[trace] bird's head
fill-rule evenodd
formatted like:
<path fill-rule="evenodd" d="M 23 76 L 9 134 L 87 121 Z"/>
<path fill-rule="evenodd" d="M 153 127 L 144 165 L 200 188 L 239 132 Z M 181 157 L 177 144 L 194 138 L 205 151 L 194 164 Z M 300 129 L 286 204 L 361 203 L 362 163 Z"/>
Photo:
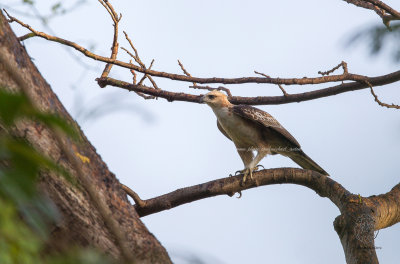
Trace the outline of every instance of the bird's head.
<path fill-rule="evenodd" d="M 208 104 L 209 106 L 213 108 L 216 107 L 227 107 L 231 105 L 231 104 L 228 100 L 226 95 L 224 93 L 214 90 L 206 94 L 201 98 L 201 102 L 204 103 Z"/>

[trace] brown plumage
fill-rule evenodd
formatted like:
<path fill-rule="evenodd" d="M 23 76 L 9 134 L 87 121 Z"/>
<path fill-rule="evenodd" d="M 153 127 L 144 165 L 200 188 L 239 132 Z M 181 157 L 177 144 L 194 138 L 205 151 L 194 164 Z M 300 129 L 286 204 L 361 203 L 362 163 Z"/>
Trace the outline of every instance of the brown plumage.
<path fill-rule="evenodd" d="M 268 154 L 274 155 L 280 154 L 290 158 L 303 168 L 313 170 L 325 175 L 329 174 L 302 151 L 300 145 L 294 137 L 275 119 L 268 113 L 256 108 L 245 105 L 234 105 L 229 102 L 225 94 L 217 91 L 212 91 L 203 96 L 202 100 L 210 106 L 217 117 L 217 125 L 219 130 L 229 139 L 233 141 L 246 168 L 242 171 L 244 174 L 244 182 L 249 174 L 252 178 L 252 172 L 257 169 L 257 163 Z M 255 158 L 253 151 L 258 152 Z"/>

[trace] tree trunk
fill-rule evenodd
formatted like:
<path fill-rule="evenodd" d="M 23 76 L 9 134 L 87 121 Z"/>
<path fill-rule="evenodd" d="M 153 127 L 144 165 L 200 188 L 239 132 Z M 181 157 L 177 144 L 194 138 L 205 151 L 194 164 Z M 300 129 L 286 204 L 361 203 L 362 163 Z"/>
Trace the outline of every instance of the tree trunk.
<path fill-rule="evenodd" d="M 65 119 L 80 132 L 81 143 L 77 144 L 66 137 L 61 138 L 75 155 L 88 158 L 87 162 L 81 162 L 83 172 L 90 180 L 96 191 L 107 205 L 122 232 L 126 237 L 129 249 L 140 263 L 171 263 L 168 254 L 155 237 L 145 227 L 134 208 L 127 199 L 126 195 L 114 174 L 109 171 L 106 165 L 75 122 L 65 109 L 30 59 L 24 48 L 19 42 L 9 26 L 5 17 L 0 13 L 0 53 L 6 57 L 8 65 L 14 65 L 29 88 L 30 96 L 40 110 L 55 113 Z M 61 220 L 52 227 L 49 244 L 49 250 L 59 251 L 73 246 L 92 247 L 117 259 L 122 258 L 116 239 L 107 227 L 102 216 L 86 190 L 78 184 L 74 185 L 54 173 L 44 170 L 40 175 L 39 187 L 56 205 L 61 215 Z M 77 175 L 72 164 L 68 160 L 56 140 L 52 132 L 41 124 L 30 121 L 20 121 L 12 133 L 18 136 L 26 138 L 37 150 L 43 153 L 71 172 L 73 176 Z M 10 91 L 19 91 L 15 76 L 10 75 L 10 68 L 0 63 L 0 84 Z"/>

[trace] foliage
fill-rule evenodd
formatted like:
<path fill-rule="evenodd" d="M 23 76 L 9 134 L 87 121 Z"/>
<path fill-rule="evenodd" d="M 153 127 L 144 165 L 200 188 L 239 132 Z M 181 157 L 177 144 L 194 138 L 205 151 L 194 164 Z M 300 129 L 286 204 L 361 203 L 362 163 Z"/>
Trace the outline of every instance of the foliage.
<path fill-rule="evenodd" d="M 0 263 L 5 264 L 22 263 L 26 264 L 35 263 L 63 264 L 70 263 L 108 263 L 106 259 L 99 256 L 95 251 L 77 250 L 57 256 L 48 256 L 41 252 L 47 241 L 49 224 L 59 220 L 59 214 L 51 201 L 38 192 L 36 184 L 40 170 L 54 171 L 68 178 L 68 173 L 53 161 L 36 150 L 24 139 L 11 135 L 10 131 L 19 120 L 29 120 L 42 123 L 53 129 L 60 129 L 69 136 L 75 138 L 77 134 L 67 122 L 53 114 L 43 113 L 37 110 L 24 94 L 14 94 L 6 92 L 0 86 L 0 219 Z"/>
<path fill-rule="evenodd" d="M 386 50 L 391 50 L 391 57 L 394 62 L 400 62 L 400 47 L 398 44 L 400 41 L 400 23 L 392 25 L 389 30 L 386 26 L 380 25 L 373 26 L 367 29 L 360 31 L 355 34 L 348 40 L 348 44 L 354 44 L 362 42 L 367 44 L 369 51 L 371 55 L 376 55 Z M 390 43 L 394 43 L 392 48 L 390 47 Z"/>

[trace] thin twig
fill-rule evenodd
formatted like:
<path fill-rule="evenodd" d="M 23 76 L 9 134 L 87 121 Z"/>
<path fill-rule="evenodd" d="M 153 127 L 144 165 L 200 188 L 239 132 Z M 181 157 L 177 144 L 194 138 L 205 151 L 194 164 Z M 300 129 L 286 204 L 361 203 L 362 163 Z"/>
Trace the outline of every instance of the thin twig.
<path fill-rule="evenodd" d="M 28 33 L 22 36 L 18 37 L 19 42 L 20 41 L 23 41 L 33 37 L 37 37 L 36 36 L 35 34 L 31 32 L 32 33 Z"/>
<path fill-rule="evenodd" d="M 134 50 L 135 54 L 136 55 L 131 55 L 133 54 L 129 53 L 135 60 L 140 66 L 142 69 L 146 69 L 146 68 L 145 64 L 141 61 L 140 57 L 139 57 L 137 49 L 136 49 L 128 35 L 124 30 L 123 32 L 124 34 L 126 39 L 129 43 L 132 49 Z M 127 51 L 126 49 L 123 50 Z"/>
<path fill-rule="evenodd" d="M 280 89 L 284 95 L 284 96 L 288 96 L 288 94 L 280 83 L 278 82 L 277 84 Z M 261 75 L 267 78 L 271 79 L 271 77 L 270 76 L 260 72 L 254 71 L 256 74 Z M 279 81 L 279 78 L 278 79 Z"/>
<path fill-rule="evenodd" d="M 256 71 L 254 71 L 254 73 L 265 77 L 266 78 L 271 79 L 271 77 L 270 76 L 260 72 Z"/>
<path fill-rule="evenodd" d="M 140 92 L 134 92 L 138 95 L 146 100 L 150 99 L 154 99 L 157 98 L 157 97 L 149 95 L 144 94 Z M 133 76 L 133 78 L 132 83 L 136 85 L 137 79 L 137 75 L 135 71 L 131 69 L 130 71 Z M 132 63 L 132 60 L 130 60 L 130 63 Z M 153 86 L 156 85 L 154 82 Z M 128 51 L 127 51 L 128 53 L 130 52 Z"/>
<path fill-rule="evenodd" d="M 400 20 L 400 12 L 397 11 L 392 8 L 381 1 L 377 0 L 343 0 L 347 2 L 363 8 L 372 10 L 376 12 L 382 19 L 382 20 L 386 27 L 390 28 L 390 24 L 389 26 L 390 21 L 395 20 Z"/>
<path fill-rule="evenodd" d="M 121 184 L 122 186 L 122 188 L 126 193 L 128 195 L 134 200 L 135 204 L 139 207 L 145 207 L 146 205 L 146 204 L 139 196 L 139 195 L 130 188 L 127 186 L 123 184 Z"/>
<path fill-rule="evenodd" d="M 141 85 L 146 78 L 151 77 L 147 74 L 144 74 L 144 75 L 138 83 L 138 85 Z M 151 69 L 151 68 L 153 65 L 154 59 L 153 59 L 149 68 L 150 71 Z"/>
<path fill-rule="evenodd" d="M 114 23 L 113 28 L 114 26 L 114 32 L 113 43 L 112 43 L 110 59 L 112 60 L 116 60 L 118 52 L 119 43 L 118 42 L 118 24 L 122 16 L 119 19 L 117 14 L 114 10 L 112 6 L 108 1 L 98 0 L 105 8 L 109 13 Z M 112 63 L 107 63 L 102 73 L 101 77 L 108 77 L 108 76 L 113 65 Z"/>
<path fill-rule="evenodd" d="M 68 46 L 72 47 L 86 56 L 96 60 L 114 64 L 125 68 L 132 69 L 138 72 L 145 73 L 154 77 L 158 77 L 167 78 L 173 80 L 206 84 L 216 83 L 227 84 L 261 83 L 289 85 L 295 85 L 318 84 L 331 82 L 352 81 L 357 81 L 362 82 L 369 77 L 355 74 L 351 74 L 343 75 L 345 74 L 310 78 L 275 78 L 253 77 L 227 78 L 216 77 L 208 78 L 190 77 L 188 76 L 146 69 L 141 66 L 138 66 L 133 64 L 112 59 L 95 54 L 73 42 L 37 31 L 30 26 L 7 14 L 10 22 L 16 22 L 29 30 L 39 37 Z"/>
<path fill-rule="evenodd" d="M 318 71 L 318 74 L 321 74 L 322 76 L 326 76 L 333 72 L 341 67 L 343 68 L 343 72 L 344 74 L 348 74 L 348 67 L 346 62 L 343 61 L 336 66 L 330 70 L 324 72 L 320 71 Z"/>
<path fill-rule="evenodd" d="M 180 67 L 185 75 L 189 77 L 192 77 L 192 75 L 188 72 L 180 61 L 179 59 L 177 60 Z M 193 81 L 193 86 L 197 86 L 198 85 L 194 82 Z"/>
<path fill-rule="evenodd" d="M 295 85 L 318 84 L 332 82 L 355 81 L 348 83 L 343 83 L 339 85 L 300 94 L 291 94 L 287 96 L 281 96 L 269 97 L 265 96 L 253 97 L 234 97 L 231 99 L 232 103 L 257 105 L 268 104 L 278 104 L 304 101 L 334 95 L 346 92 L 366 88 L 369 86 L 363 81 L 367 80 L 374 86 L 379 86 L 395 82 L 400 80 L 400 71 L 393 72 L 389 74 L 376 77 L 371 77 L 354 74 L 349 74 L 333 75 L 311 78 L 288 78 L 284 79 L 278 78 L 253 77 L 231 78 L 217 78 L 219 77 L 208 78 L 190 77 L 185 75 L 181 75 L 145 69 L 139 66 L 97 55 L 82 47 L 73 42 L 37 31 L 30 26 L 9 15 L 6 10 L 4 10 L 8 17 L 8 22 L 16 22 L 29 30 L 37 36 L 52 41 L 60 43 L 64 45 L 72 47 L 82 53 L 86 56 L 96 60 L 117 65 L 153 76 L 188 82 L 205 83 L 218 83 L 231 84 L 254 83 L 265 83 L 291 85 Z M 134 91 L 141 92 L 145 94 L 164 98 L 170 101 L 178 100 L 192 102 L 199 102 L 200 98 L 194 95 L 182 93 L 175 93 L 152 88 L 148 89 L 148 87 L 125 83 L 111 78 L 99 78 L 97 83 L 101 86 L 109 84 L 115 86 Z"/>
<path fill-rule="evenodd" d="M 198 89 L 202 89 L 210 91 L 218 90 L 220 91 L 224 91 L 227 95 L 229 99 L 230 97 L 231 99 L 232 95 L 229 89 L 224 87 L 220 86 L 216 88 L 208 86 L 192 85 L 194 86 L 189 86 L 189 88 Z"/>
<path fill-rule="evenodd" d="M 98 0 L 98 1 L 107 11 L 110 15 L 115 24 L 117 24 L 119 21 L 117 13 L 115 12 L 112 6 L 109 2 L 109 1 L 102 0 Z"/>
<path fill-rule="evenodd" d="M 378 97 L 375 93 L 373 89 L 373 87 L 371 83 L 367 81 L 364 82 L 369 86 L 371 94 L 372 94 L 375 100 L 380 106 L 390 108 L 400 109 L 400 106 L 398 105 L 392 104 L 394 103 L 390 104 L 387 104 L 380 101 Z"/>
<path fill-rule="evenodd" d="M 135 71 L 131 69 L 130 71 L 133 76 L 133 81 L 132 79 L 134 85 L 135 83 L 136 85 L 137 79 L 137 75 Z M 130 63 L 132 63 L 132 60 L 130 60 Z"/>
<path fill-rule="evenodd" d="M 284 96 L 288 96 L 288 94 L 285 90 L 281 84 L 277 84 L 278 86 L 281 90 L 284 95 Z"/>

